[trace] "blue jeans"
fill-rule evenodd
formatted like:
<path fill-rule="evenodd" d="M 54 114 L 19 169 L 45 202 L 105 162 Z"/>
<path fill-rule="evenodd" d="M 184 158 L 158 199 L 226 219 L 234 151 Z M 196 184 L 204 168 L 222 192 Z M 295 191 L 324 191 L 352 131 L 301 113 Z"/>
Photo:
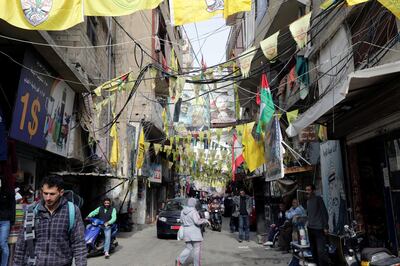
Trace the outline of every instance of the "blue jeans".
<path fill-rule="evenodd" d="M 105 239 L 104 248 L 104 252 L 109 252 L 111 240 L 111 226 L 107 226 L 109 227 L 105 227 L 103 228 Z"/>
<path fill-rule="evenodd" d="M 249 240 L 249 230 L 250 232 L 249 225 L 249 216 L 247 215 L 239 215 L 239 239 L 242 240 Z"/>
<path fill-rule="evenodd" d="M 1 266 L 6 266 L 8 265 L 9 251 L 8 243 L 8 239 L 10 228 L 10 221 L 0 221 L 0 239 L 1 259 Z"/>

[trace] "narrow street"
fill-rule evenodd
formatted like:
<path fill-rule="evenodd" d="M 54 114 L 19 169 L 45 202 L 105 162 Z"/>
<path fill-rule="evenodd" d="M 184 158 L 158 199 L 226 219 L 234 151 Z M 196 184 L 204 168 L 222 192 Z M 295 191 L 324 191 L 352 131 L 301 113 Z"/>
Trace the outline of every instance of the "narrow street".
<path fill-rule="evenodd" d="M 105 265 L 142 265 L 147 265 L 151 266 L 160 265 L 174 265 L 175 258 L 183 248 L 184 242 L 179 241 L 172 239 L 157 239 L 155 225 L 151 225 L 138 232 L 134 233 L 120 233 L 118 239 L 119 245 L 116 252 L 112 253 L 109 260 L 104 259 L 104 257 L 89 258 L 88 265 L 98 266 Z M 207 229 L 202 249 L 202 265 L 212 266 L 223 265 L 235 266 L 238 265 L 273 265 L 282 266 L 287 265 L 290 258 L 290 254 L 284 255 L 277 251 L 273 250 L 265 250 L 263 246 L 256 243 L 256 238 L 255 233 L 251 233 L 251 241 L 239 243 L 236 239 L 236 235 L 231 234 L 228 230 L 227 222 L 226 220 L 222 232 L 214 232 Z"/>

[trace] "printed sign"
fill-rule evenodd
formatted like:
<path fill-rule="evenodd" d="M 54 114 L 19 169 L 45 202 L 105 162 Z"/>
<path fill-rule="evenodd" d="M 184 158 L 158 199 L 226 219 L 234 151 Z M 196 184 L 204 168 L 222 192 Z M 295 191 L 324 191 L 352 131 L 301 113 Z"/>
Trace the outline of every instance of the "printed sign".
<path fill-rule="evenodd" d="M 335 234 L 341 233 L 343 229 L 346 217 L 346 206 L 343 181 L 344 181 L 340 143 L 338 140 L 333 140 L 321 143 L 320 151 L 321 171 L 323 191 L 323 197 L 328 211 L 329 219 L 329 231 Z"/>
<path fill-rule="evenodd" d="M 73 109 L 75 94 L 73 90 L 64 82 L 50 77 L 56 75 L 43 61 L 33 55 L 30 51 L 26 51 L 23 64 L 27 67 L 22 69 L 18 89 L 18 94 L 16 99 L 11 128 L 10 136 L 18 140 L 60 155 L 66 157 L 68 149 L 70 126 Z"/>
<path fill-rule="evenodd" d="M 151 169 L 148 181 L 155 183 L 162 183 L 162 168 L 161 164 L 151 164 Z"/>
<path fill-rule="evenodd" d="M 268 129 L 266 133 L 265 142 L 265 159 L 267 168 L 266 177 L 266 182 L 268 182 L 283 178 L 284 176 L 284 170 L 283 159 L 284 149 L 282 145 L 283 138 L 282 137 L 281 130 L 278 117 L 274 117 L 267 126 Z"/>
<path fill-rule="evenodd" d="M 209 103 L 208 94 L 196 98 L 196 100 L 184 102 L 181 104 L 179 118 L 179 123 L 184 125 L 186 128 L 197 129 L 205 126 L 209 127 L 210 122 L 209 115 Z M 208 88 L 207 86 L 200 86 L 196 89 L 194 84 L 186 83 L 182 94 L 182 99 L 188 99 L 196 97 L 195 89 L 199 90 L 199 94 L 205 93 Z"/>
<path fill-rule="evenodd" d="M 235 100 L 234 91 L 232 87 L 234 85 L 226 87 L 228 83 L 220 83 L 216 86 L 222 88 L 210 93 L 210 108 L 211 122 L 213 125 L 217 124 L 236 123 Z"/>

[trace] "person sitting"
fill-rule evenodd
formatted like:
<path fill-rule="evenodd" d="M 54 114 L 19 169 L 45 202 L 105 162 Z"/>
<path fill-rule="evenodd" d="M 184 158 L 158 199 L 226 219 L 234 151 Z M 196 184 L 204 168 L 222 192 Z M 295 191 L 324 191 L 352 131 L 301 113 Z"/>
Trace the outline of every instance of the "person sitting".
<path fill-rule="evenodd" d="M 106 259 L 110 258 L 109 257 L 109 253 L 111 241 L 111 225 L 116 222 L 117 217 L 116 210 L 115 208 L 111 206 L 111 201 L 108 197 L 103 200 L 103 205 L 97 208 L 88 215 L 88 218 L 92 217 L 96 217 L 104 222 L 104 227 L 103 229 L 105 238 L 104 249 L 104 254 Z"/>
<path fill-rule="evenodd" d="M 279 240 L 279 244 L 281 251 L 286 252 L 290 249 L 290 244 L 292 237 L 293 225 L 293 221 L 296 217 L 305 216 L 306 214 L 305 210 L 304 209 L 301 205 L 299 205 L 298 201 L 296 198 L 292 200 L 292 206 L 285 214 L 287 220 L 280 230 Z"/>
<path fill-rule="evenodd" d="M 284 203 L 280 203 L 279 206 L 278 219 L 276 223 L 270 225 L 270 229 L 268 235 L 267 240 L 268 241 L 263 244 L 265 246 L 273 246 L 274 244 L 274 238 L 277 233 L 278 232 L 280 227 L 283 226 L 286 220 L 285 207 Z"/>

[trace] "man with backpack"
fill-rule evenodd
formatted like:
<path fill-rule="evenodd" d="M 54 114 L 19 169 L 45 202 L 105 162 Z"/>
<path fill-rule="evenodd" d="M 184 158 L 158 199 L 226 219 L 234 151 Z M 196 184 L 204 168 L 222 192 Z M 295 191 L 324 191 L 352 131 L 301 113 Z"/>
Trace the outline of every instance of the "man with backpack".
<path fill-rule="evenodd" d="M 82 266 L 87 265 L 87 252 L 84 237 L 84 227 L 79 208 L 69 201 L 63 196 L 64 192 L 64 184 L 61 176 L 49 176 L 44 178 L 41 189 L 42 199 L 39 203 L 29 206 L 25 213 L 24 221 L 24 225 L 19 235 L 16 245 L 14 260 L 14 265 L 19 266 L 25 265 L 48 266 L 71 266 L 74 258 L 76 266 Z"/>
<path fill-rule="evenodd" d="M 117 213 L 115 208 L 111 206 L 111 201 L 108 197 L 103 200 L 103 205 L 97 208 L 88 215 L 88 218 L 97 216 L 96 217 L 104 222 L 104 227 L 103 229 L 105 238 L 104 249 L 104 254 L 106 259 L 110 258 L 109 257 L 109 253 L 111 240 L 111 225 L 116 222 L 117 217 Z"/>

